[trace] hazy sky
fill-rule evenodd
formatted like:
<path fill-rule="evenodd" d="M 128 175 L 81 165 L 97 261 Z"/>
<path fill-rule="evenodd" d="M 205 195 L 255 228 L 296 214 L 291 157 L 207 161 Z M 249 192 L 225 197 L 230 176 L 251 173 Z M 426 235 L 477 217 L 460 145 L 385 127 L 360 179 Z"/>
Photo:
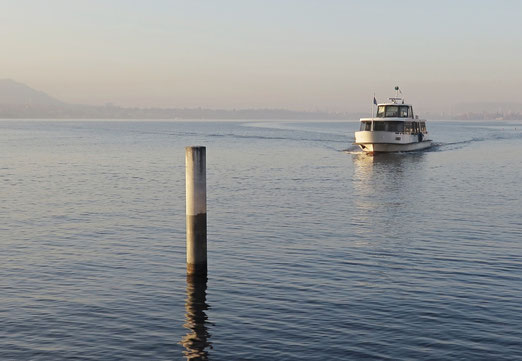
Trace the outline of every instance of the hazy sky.
<path fill-rule="evenodd" d="M 379 101 L 393 95 L 393 86 L 400 85 L 407 98 L 421 109 L 434 110 L 456 103 L 488 100 L 511 102 L 522 102 L 522 1 L 458 1 L 369 1 L 245 0 L 181 1 L 83 0 L 10 1 L 0 0 L 0 78 L 11 78 L 69 102 L 100 104 L 110 102 L 125 106 L 146 106 L 236 108 L 279 107 L 300 110 L 355 111 L 369 109 L 374 91 Z"/>

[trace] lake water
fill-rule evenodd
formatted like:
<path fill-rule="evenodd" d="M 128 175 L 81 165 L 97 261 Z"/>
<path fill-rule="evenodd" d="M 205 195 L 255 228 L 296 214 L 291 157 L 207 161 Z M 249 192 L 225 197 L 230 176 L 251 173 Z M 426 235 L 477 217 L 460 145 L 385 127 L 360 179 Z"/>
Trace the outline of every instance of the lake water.
<path fill-rule="evenodd" d="M 425 152 L 366 156 L 351 145 L 358 122 L 46 121 L 0 120 L 0 360 L 514 360 L 522 358 L 522 122 L 428 122 L 428 129 L 437 146 Z M 185 275 L 185 199 L 184 146 L 207 145 L 207 169 L 209 282 L 187 282 Z"/>

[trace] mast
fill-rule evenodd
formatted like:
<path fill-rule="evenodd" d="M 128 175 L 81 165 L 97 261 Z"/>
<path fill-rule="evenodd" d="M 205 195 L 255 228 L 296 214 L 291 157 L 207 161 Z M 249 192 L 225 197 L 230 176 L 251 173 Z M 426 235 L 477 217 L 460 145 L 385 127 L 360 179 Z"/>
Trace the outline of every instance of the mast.
<path fill-rule="evenodd" d="M 374 111 L 375 97 L 375 93 L 374 91 L 371 107 L 371 116 L 372 114 L 371 118 L 374 118 Z"/>

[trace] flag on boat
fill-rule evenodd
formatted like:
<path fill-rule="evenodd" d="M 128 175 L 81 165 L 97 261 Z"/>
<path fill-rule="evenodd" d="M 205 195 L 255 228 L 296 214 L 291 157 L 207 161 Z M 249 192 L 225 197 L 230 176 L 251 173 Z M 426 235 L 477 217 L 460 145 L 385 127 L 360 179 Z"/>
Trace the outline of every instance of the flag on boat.
<path fill-rule="evenodd" d="M 373 99 L 373 104 L 377 105 L 377 101 L 375 97 L 375 95 Z"/>

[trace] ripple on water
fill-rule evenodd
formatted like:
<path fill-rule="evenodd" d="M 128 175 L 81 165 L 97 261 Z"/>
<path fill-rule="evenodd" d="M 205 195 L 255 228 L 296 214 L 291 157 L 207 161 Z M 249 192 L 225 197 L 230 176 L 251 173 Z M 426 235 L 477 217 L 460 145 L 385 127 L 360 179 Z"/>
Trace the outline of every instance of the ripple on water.
<path fill-rule="evenodd" d="M 0 318 L 0 359 L 37 360 L 249 359 L 328 360 L 362 359 L 375 360 L 522 360 L 521 335 L 522 231 L 519 188 L 520 137 L 461 123 L 433 123 L 432 139 L 441 144 L 434 151 L 367 157 L 349 146 L 354 123 L 280 124 L 262 127 L 220 122 L 60 122 L 44 121 L 28 123 L 1 121 L 0 148 L 2 195 L 0 206 Z M 201 143 L 208 146 L 209 281 L 197 282 L 185 279 L 185 253 L 184 145 Z"/>

